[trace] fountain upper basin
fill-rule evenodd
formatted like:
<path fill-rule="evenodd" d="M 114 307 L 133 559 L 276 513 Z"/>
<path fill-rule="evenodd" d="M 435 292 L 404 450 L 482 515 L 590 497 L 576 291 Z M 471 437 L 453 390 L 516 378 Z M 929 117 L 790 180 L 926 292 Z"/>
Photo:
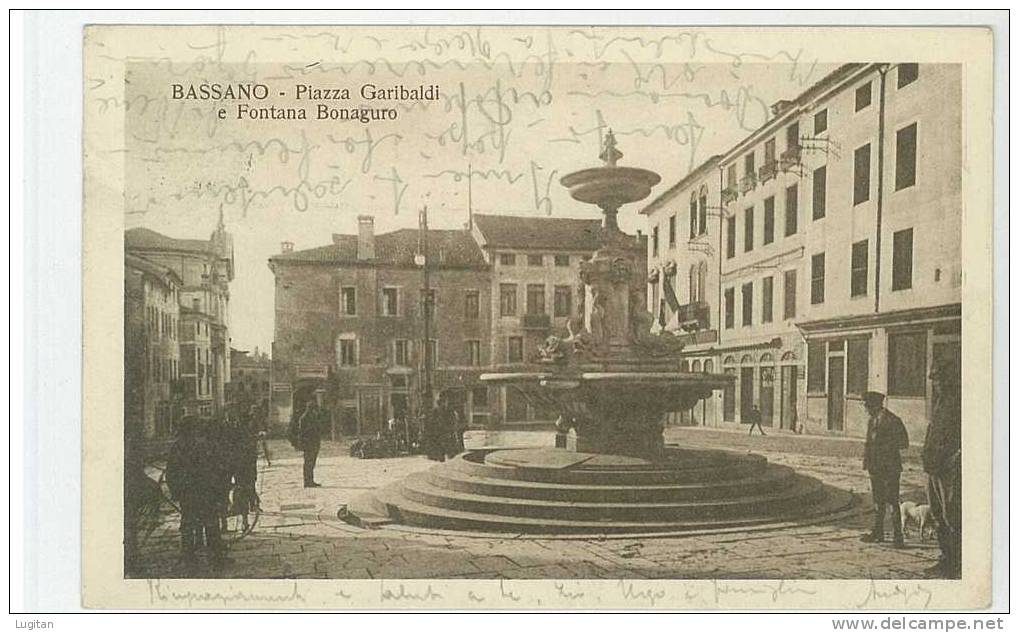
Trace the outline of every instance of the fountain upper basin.
<path fill-rule="evenodd" d="M 564 176 L 560 181 L 563 186 L 567 187 L 572 197 L 579 201 L 600 206 L 617 207 L 627 203 L 642 200 L 650 194 L 651 188 L 660 182 L 661 177 L 652 171 L 629 167 L 607 166 L 581 170 Z"/>

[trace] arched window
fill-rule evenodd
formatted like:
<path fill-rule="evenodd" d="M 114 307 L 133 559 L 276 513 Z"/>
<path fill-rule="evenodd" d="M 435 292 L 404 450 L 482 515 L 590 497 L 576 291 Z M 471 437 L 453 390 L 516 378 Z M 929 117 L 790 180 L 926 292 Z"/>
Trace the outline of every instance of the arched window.
<path fill-rule="evenodd" d="M 699 194 L 699 233 L 702 234 L 706 233 L 707 229 L 707 190 L 706 186 L 702 185 Z"/>
<path fill-rule="evenodd" d="M 703 371 L 706 373 L 713 373 L 714 369 L 712 359 L 707 359 L 709 360 L 705 360 L 704 365 Z"/>
<path fill-rule="evenodd" d="M 790 351 L 788 351 L 783 354 L 781 358 L 782 361 L 795 361 L 796 357 L 794 353 Z"/>
<path fill-rule="evenodd" d="M 683 372 L 689 372 L 689 362 L 686 360 L 682 360 L 680 364 L 680 371 Z"/>
<path fill-rule="evenodd" d="M 692 371 L 695 372 L 700 372 L 701 370 L 701 361 L 698 359 L 693 362 L 692 367 Z"/>
<path fill-rule="evenodd" d="M 689 236 L 691 239 L 698 235 L 698 202 L 696 192 L 691 192 L 689 212 Z"/>
<path fill-rule="evenodd" d="M 700 301 L 706 301 L 706 278 L 708 265 L 706 261 L 702 261 L 698 266 L 698 272 L 697 276 L 698 280 L 697 284 L 698 288 L 697 295 Z"/>
<path fill-rule="evenodd" d="M 723 364 L 727 366 L 734 365 L 736 361 L 734 357 L 730 355 L 730 356 L 725 357 Z"/>
<path fill-rule="evenodd" d="M 745 354 L 741 359 L 740 363 L 743 365 L 749 364 L 753 364 L 754 360 L 752 356 L 748 354 Z"/>
<path fill-rule="evenodd" d="M 764 364 L 767 363 L 773 363 L 774 361 L 772 354 L 768 353 L 763 353 L 760 358 L 760 363 Z"/>

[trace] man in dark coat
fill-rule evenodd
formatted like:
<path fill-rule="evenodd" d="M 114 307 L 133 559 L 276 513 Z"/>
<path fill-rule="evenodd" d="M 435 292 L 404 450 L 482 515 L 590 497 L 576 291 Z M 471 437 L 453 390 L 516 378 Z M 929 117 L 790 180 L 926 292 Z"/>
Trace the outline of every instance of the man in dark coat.
<path fill-rule="evenodd" d="M 179 426 L 179 434 L 171 449 L 166 474 L 166 479 L 172 498 L 179 504 L 181 516 L 180 528 L 182 540 L 181 545 L 184 561 L 189 564 L 193 563 L 204 536 L 213 564 L 220 564 L 225 561 L 225 548 L 220 536 L 219 514 L 225 494 L 228 472 L 223 463 L 208 422 L 186 417 Z"/>
<path fill-rule="evenodd" d="M 961 578 L 961 383 L 960 368 L 956 363 L 942 362 L 933 366 L 930 374 L 933 390 L 932 414 L 925 437 L 922 457 L 924 470 L 928 473 L 928 499 L 937 529 L 937 536 L 942 554 L 938 563 L 927 570 L 928 574 L 952 578 Z"/>
<path fill-rule="evenodd" d="M 869 416 L 864 454 L 863 467 L 870 475 L 875 513 L 873 530 L 860 539 L 865 542 L 884 542 L 884 526 L 885 506 L 891 506 L 894 546 L 898 548 L 904 547 L 899 502 L 899 482 L 902 469 L 900 451 L 908 447 L 908 436 L 904 425 L 899 417 L 884 408 L 884 395 L 878 392 L 870 391 L 863 394 L 864 405 Z"/>
<path fill-rule="evenodd" d="M 306 403 L 305 411 L 301 415 L 298 424 L 298 431 L 304 460 L 303 469 L 304 488 L 320 487 L 322 485 L 314 481 L 314 471 L 321 445 L 321 438 L 325 428 L 325 422 L 323 412 L 318 406 L 317 400 L 313 398 Z"/>

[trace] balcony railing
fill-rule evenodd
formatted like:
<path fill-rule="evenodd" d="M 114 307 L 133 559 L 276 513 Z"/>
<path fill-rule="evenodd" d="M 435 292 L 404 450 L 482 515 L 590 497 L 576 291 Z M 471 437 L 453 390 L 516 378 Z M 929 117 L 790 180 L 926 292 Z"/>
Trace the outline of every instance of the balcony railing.
<path fill-rule="evenodd" d="M 686 331 L 707 330 L 710 326 L 710 305 L 706 302 L 695 302 L 686 304 L 680 306 L 678 312 L 678 319 L 680 327 Z"/>
<path fill-rule="evenodd" d="M 723 204 L 729 203 L 735 200 L 738 196 L 737 190 L 735 186 L 730 186 L 722 190 L 721 195 L 721 199 Z"/>
<path fill-rule="evenodd" d="M 759 179 L 762 183 L 767 181 L 776 177 L 778 169 L 778 161 L 772 160 L 763 164 L 759 169 L 758 173 Z"/>
<path fill-rule="evenodd" d="M 782 152 L 781 157 L 781 162 L 780 166 L 783 171 L 788 171 L 801 163 L 802 157 L 802 147 L 797 145 Z"/>
<path fill-rule="evenodd" d="M 740 181 L 740 192 L 744 194 L 750 191 L 756 187 L 757 183 L 756 175 L 752 172 L 742 177 Z"/>
<path fill-rule="evenodd" d="M 522 319 L 522 327 L 526 330 L 548 330 L 551 326 L 551 317 L 547 314 L 525 314 Z"/>

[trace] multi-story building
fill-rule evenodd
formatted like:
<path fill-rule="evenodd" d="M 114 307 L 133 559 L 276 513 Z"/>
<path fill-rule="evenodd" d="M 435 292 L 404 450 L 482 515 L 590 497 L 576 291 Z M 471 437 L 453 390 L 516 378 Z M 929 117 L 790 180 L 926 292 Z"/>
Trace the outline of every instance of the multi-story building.
<path fill-rule="evenodd" d="M 473 215 L 472 233 L 491 268 L 491 296 L 492 332 L 488 343 L 492 365 L 506 369 L 532 361 L 540 345 L 551 332 L 566 333 L 568 320 L 581 315 L 583 290 L 579 278 L 580 261 L 591 256 L 601 243 L 601 220 L 490 215 Z M 517 389 L 510 387 L 493 388 L 493 422 L 515 422 L 533 420 L 555 420 L 557 414 L 538 403 L 531 402 Z M 635 240 L 635 249 L 644 250 Z"/>
<path fill-rule="evenodd" d="M 422 232 L 411 228 L 375 235 L 373 217 L 360 215 L 358 235 L 334 235 L 331 245 L 296 251 L 286 242 L 283 252 L 270 258 L 269 266 L 275 277 L 275 328 L 273 353 L 272 419 L 285 420 L 310 397 L 320 398 L 333 415 L 333 435 L 369 434 L 378 431 L 388 417 L 416 413 L 422 406 L 424 349 L 423 314 L 424 306 L 423 269 L 414 259 L 420 251 Z M 429 339 L 431 348 L 433 393 L 446 392 L 475 424 L 485 424 L 489 410 L 487 388 L 477 380 L 490 359 L 490 293 L 489 268 L 479 248 L 466 230 L 428 230 L 429 276 L 434 308 Z"/>
<path fill-rule="evenodd" d="M 221 214 L 219 223 L 209 240 L 171 238 L 146 228 L 129 229 L 125 234 L 125 251 L 172 271 L 182 280 L 179 292 L 181 354 L 179 375 L 182 380 L 183 414 L 205 416 L 218 414 L 225 402 L 225 385 L 229 377 L 229 284 L 234 275 L 232 236 L 225 230 Z"/>
<path fill-rule="evenodd" d="M 775 103 L 771 120 L 721 156 L 719 161 L 721 225 L 719 292 L 720 320 L 716 365 L 736 379 L 723 398 L 723 421 L 739 423 L 751 406 L 760 408 L 764 425 L 809 432 L 864 435 L 867 423 L 860 396 L 869 389 L 888 393 L 887 406 L 903 417 L 914 440 L 920 440 L 930 409 L 929 367 L 936 358 L 959 362 L 961 299 L 961 70 L 957 65 L 845 64 L 795 98 Z M 658 206 L 649 212 L 652 219 L 664 217 Z"/>
<path fill-rule="evenodd" d="M 648 305 L 655 317 L 658 326 L 681 337 L 686 341 L 680 368 L 689 371 L 715 372 L 717 368 L 718 327 L 721 320 L 719 289 L 721 235 L 720 190 L 718 167 L 720 157 L 716 156 L 703 163 L 643 208 L 641 214 L 646 215 L 649 228 L 648 253 Z M 669 414 L 668 423 L 714 426 L 722 424 L 722 393 L 718 392 L 699 403 L 689 412 Z"/>
<path fill-rule="evenodd" d="M 180 394 L 177 381 L 180 369 L 179 341 L 180 327 L 179 298 L 181 279 L 175 272 L 165 267 L 128 253 L 125 257 L 124 368 L 125 408 L 125 434 L 137 440 L 156 440 L 170 437 L 177 412 Z"/>

